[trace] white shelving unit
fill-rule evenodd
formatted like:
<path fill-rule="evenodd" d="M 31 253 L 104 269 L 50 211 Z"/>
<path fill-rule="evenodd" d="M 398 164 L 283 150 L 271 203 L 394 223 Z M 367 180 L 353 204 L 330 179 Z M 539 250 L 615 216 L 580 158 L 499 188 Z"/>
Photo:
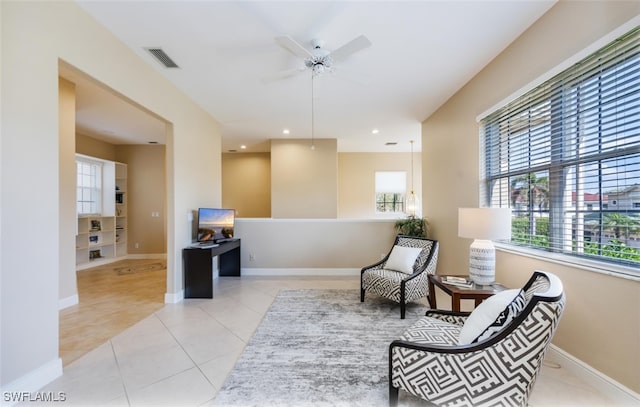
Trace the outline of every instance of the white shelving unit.
<path fill-rule="evenodd" d="M 122 163 L 104 161 L 102 178 L 103 186 L 103 200 L 102 205 L 103 213 L 98 215 L 79 216 L 77 220 L 76 251 L 76 268 L 80 269 L 110 262 L 127 255 L 127 208 L 126 201 L 127 165 Z"/>
<path fill-rule="evenodd" d="M 127 164 L 117 163 L 115 165 L 115 251 L 115 256 L 119 257 L 127 255 Z"/>

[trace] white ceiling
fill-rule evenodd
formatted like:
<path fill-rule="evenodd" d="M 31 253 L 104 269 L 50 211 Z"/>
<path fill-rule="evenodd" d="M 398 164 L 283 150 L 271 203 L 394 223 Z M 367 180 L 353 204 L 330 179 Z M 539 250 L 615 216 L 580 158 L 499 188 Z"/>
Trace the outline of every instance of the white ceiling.
<path fill-rule="evenodd" d="M 336 64 L 334 72 L 316 78 L 314 92 L 314 138 L 337 138 L 340 152 L 410 151 L 410 140 L 415 140 L 415 151 L 420 149 L 421 123 L 555 3 L 551 1 L 438 1 L 161 1 L 78 1 L 82 7 L 164 76 L 191 97 L 222 124 L 223 151 L 247 146 L 247 151 L 267 151 L 269 138 L 311 138 L 311 71 L 282 79 L 272 79 L 280 72 L 303 66 L 303 61 L 278 45 L 274 37 L 287 35 L 309 48 L 312 38 L 324 40 L 324 47 L 331 51 L 362 34 L 372 42 L 371 46 Z M 140 125 L 131 113 L 142 113 L 137 107 L 115 107 L 116 95 L 86 82 L 78 85 L 78 128 L 88 134 L 106 139 L 119 136 L 119 143 L 145 143 L 152 140 L 164 142 L 164 124 L 145 113 Z M 161 47 L 181 68 L 166 69 L 144 49 L 150 47 Z M 385 142 L 398 142 L 396 147 L 385 146 Z M 284 128 L 291 129 L 288 136 L 281 134 Z"/>

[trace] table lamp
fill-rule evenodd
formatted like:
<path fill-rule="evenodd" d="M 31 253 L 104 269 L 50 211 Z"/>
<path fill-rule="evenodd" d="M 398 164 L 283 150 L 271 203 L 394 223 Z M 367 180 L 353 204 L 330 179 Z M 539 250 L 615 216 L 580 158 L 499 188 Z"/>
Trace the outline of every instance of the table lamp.
<path fill-rule="evenodd" d="M 458 233 L 459 237 L 475 239 L 470 246 L 470 254 L 469 275 L 471 280 L 475 283 L 481 285 L 487 285 L 492 284 L 495 280 L 495 248 L 491 240 L 504 239 L 509 239 L 511 236 L 511 210 L 507 208 L 459 208 L 458 219 Z"/>

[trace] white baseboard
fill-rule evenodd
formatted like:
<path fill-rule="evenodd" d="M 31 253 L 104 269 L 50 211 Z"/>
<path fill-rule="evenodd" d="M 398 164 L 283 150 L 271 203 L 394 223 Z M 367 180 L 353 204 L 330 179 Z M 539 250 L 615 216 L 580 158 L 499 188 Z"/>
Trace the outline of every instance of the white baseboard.
<path fill-rule="evenodd" d="M 617 404 L 623 406 L 640 405 L 640 395 L 627 387 L 600 372 L 589 365 L 578 359 L 552 344 L 549 348 L 548 356 L 550 356 L 564 368 L 591 386 L 596 388 Z"/>
<path fill-rule="evenodd" d="M 165 295 L 164 300 L 165 304 L 172 304 L 181 302 L 184 298 L 184 290 L 180 290 L 179 292 L 175 293 L 165 293 Z"/>
<path fill-rule="evenodd" d="M 7 400 L 4 398 L 13 394 L 19 395 L 19 393 L 25 394 L 28 393 L 34 394 L 40 389 L 63 374 L 62 359 L 57 358 L 11 382 L 1 388 L 1 392 L 3 395 L 3 405 Z M 17 404 L 18 399 L 15 403 L 10 401 L 7 405 L 12 405 Z"/>
<path fill-rule="evenodd" d="M 354 268 L 277 268 L 241 268 L 241 276 L 360 276 L 360 269 Z"/>
<path fill-rule="evenodd" d="M 61 310 L 77 304 L 79 303 L 79 299 L 78 294 L 77 294 L 61 299 L 59 299 L 59 310 Z"/>

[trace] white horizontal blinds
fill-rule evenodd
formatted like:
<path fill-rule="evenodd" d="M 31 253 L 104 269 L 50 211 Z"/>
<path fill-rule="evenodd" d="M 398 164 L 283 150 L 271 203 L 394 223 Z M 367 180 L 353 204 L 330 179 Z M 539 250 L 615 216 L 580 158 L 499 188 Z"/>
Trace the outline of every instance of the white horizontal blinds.
<path fill-rule="evenodd" d="M 514 213 L 512 243 L 565 253 L 636 265 L 640 264 L 640 26 L 570 68 L 481 120 L 485 201 L 489 206 L 511 208 Z"/>
<path fill-rule="evenodd" d="M 379 171 L 375 173 L 375 186 L 376 192 L 383 193 L 405 193 L 406 189 L 406 172 L 402 171 Z"/>

